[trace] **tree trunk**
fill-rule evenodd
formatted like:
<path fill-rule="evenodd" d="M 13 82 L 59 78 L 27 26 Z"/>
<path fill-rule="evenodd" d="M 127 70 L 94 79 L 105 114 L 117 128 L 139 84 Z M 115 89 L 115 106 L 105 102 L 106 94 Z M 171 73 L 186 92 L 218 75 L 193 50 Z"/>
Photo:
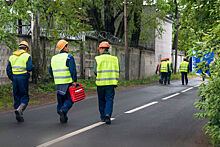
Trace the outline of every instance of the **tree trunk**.
<path fill-rule="evenodd" d="M 134 4 L 134 14 L 133 18 L 134 22 L 134 28 L 132 32 L 131 40 L 130 45 L 136 47 L 139 45 L 139 41 L 141 29 L 141 17 L 143 0 L 136 0 L 136 2 Z"/>
<path fill-rule="evenodd" d="M 129 80 L 129 59 L 130 61 L 129 56 L 129 51 L 127 39 L 128 32 L 127 31 L 127 2 L 128 1 L 124 0 L 124 28 L 125 36 L 124 34 L 125 38 L 125 79 L 128 80 Z"/>
<path fill-rule="evenodd" d="M 175 61 L 174 74 L 178 73 L 177 72 L 177 63 L 178 49 L 178 36 L 179 30 L 179 26 L 178 26 L 176 31 L 177 31 L 174 38 L 174 42 L 175 54 Z"/>
<path fill-rule="evenodd" d="M 42 70 L 45 71 L 47 67 L 47 63 L 46 54 L 46 40 L 47 40 L 45 36 L 43 40 L 44 41 L 42 45 L 43 54 L 42 57 L 43 57 L 42 64 Z"/>
<path fill-rule="evenodd" d="M 179 16 L 178 5 L 177 0 L 174 0 L 175 8 L 176 6 L 175 10 L 175 14 L 176 24 L 175 29 L 176 27 L 176 33 L 174 39 L 173 45 L 175 49 L 175 59 L 174 74 L 178 73 L 177 72 L 177 63 L 178 49 L 178 41 L 179 27 L 180 26 L 179 21 Z"/>
<path fill-rule="evenodd" d="M 31 46 L 32 50 L 32 58 L 34 66 L 34 67 L 32 75 L 32 79 L 33 83 L 37 84 L 37 83 L 39 76 L 40 71 L 41 71 L 40 67 L 41 63 L 40 65 L 41 60 L 40 51 L 40 27 L 39 22 L 40 24 L 39 19 L 39 12 L 38 10 L 35 17 L 33 14 L 32 19 L 32 47 Z"/>
<path fill-rule="evenodd" d="M 115 20 L 114 15 L 114 11 L 112 7 L 110 6 L 111 4 L 111 0 L 105 0 L 104 3 L 105 8 L 104 12 L 104 16 L 105 28 L 104 28 L 106 32 L 108 32 L 112 34 L 113 36 L 115 32 L 115 28 L 114 24 Z"/>

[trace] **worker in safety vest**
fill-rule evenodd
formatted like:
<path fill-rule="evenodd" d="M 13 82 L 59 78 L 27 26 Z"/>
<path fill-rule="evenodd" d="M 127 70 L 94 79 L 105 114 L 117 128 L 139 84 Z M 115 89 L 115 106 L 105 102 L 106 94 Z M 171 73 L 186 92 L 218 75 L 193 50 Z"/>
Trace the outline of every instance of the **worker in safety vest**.
<path fill-rule="evenodd" d="M 57 46 L 59 50 L 59 54 L 56 55 L 52 57 L 51 62 L 51 64 L 49 68 L 49 71 L 54 80 L 56 86 L 57 98 L 58 105 L 57 103 L 57 112 L 60 116 L 60 122 L 63 123 L 67 123 L 68 118 L 67 115 L 68 111 L 69 111 L 73 104 L 69 91 L 69 87 L 72 86 L 73 83 L 75 87 L 77 84 L 77 75 L 75 61 L 73 56 L 68 54 L 69 52 L 69 47 L 68 42 L 64 40 L 60 40 L 57 44 Z"/>
<path fill-rule="evenodd" d="M 167 81 L 167 77 L 169 69 L 169 65 L 164 57 L 163 60 L 161 63 L 160 69 L 161 75 L 161 84 L 165 83 L 163 84 L 166 85 Z"/>
<path fill-rule="evenodd" d="M 173 73 L 173 68 L 172 63 L 173 62 L 169 61 L 169 57 L 167 57 L 166 60 L 169 65 L 168 77 L 167 75 L 168 79 L 167 77 L 168 83 L 169 84 L 170 84 L 171 76 L 172 71 Z"/>
<path fill-rule="evenodd" d="M 22 41 L 19 45 L 19 50 L 13 52 L 13 56 L 12 54 L 9 58 L 9 61 L 6 69 L 8 77 L 13 83 L 14 106 L 15 111 L 16 119 L 18 122 L 24 122 L 23 113 L 27 106 L 29 101 L 28 86 L 28 80 L 30 77 L 30 76 L 29 72 L 32 71 L 33 67 L 33 66 L 30 54 L 28 54 L 30 48 L 27 42 L 26 41 Z"/>
<path fill-rule="evenodd" d="M 182 77 L 182 85 L 184 85 L 184 76 L 185 78 L 185 82 L 187 86 L 188 82 L 187 73 L 189 73 L 189 62 L 188 62 L 186 57 L 184 57 L 184 61 L 182 62 L 181 62 L 180 66 L 180 70 Z"/>
<path fill-rule="evenodd" d="M 95 57 L 94 70 L 95 75 L 97 76 L 96 79 L 97 90 L 98 96 L 99 108 L 100 116 L 101 120 L 107 124 L 111 124 L 111 119 L 113 108 L 113 103 L 115 92 L 115 87 L 117 87 L 119 76 L 119 67 L 118 58 L 114 56 L 111 56 L 109 52 L 108 51 L 110 47 L 109 43 L 107 42 L 101 42 L 98 48 L 100 53 L 100 55 Z"/>
<path fill-rule="evenodd" d="M 162 58 L 161 61 L 157 66 L 156 69 L 155 74 L 159 73 L 159 75 L 161 75 L 160 70 L 161 63 L 163 60 Z M 162 84 L 161 77 L 159 77 L 159 83 Z"/>

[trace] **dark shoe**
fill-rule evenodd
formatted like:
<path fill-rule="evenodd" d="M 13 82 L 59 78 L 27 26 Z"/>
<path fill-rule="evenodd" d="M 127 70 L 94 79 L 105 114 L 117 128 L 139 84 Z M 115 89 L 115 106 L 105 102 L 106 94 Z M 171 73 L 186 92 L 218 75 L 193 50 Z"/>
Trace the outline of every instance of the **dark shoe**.
<path fill-rule="evenodd" d="M 111 120 L 109 115 L 106 115 L 104 120 L 106 124 L 110 125 L 111 124 Z"/>
<path fill-rule="evenodd" d="M 184 85 L 184 83 L 181 84 Z"/>
<path fill-rule="evenodd" d="M 166 85 L 166 83 L 163 84 Z"/>
<path fill-rule="evenodd" d="M 18 110 L 15 110 L 15 113 L 17 122 L 24 122 L 24 120 L 22 112 Z"/>
<path fill-rule="evenodd" d="M 60 123 L 67 123 L 68 118 L 67 117 L 63 111 L 61 109 L 58 113 L 60 116 Z"/>
<path fill-rule="evenodd" d="M 170 84 L 170 81 L 168 81 L 168 84 Z"/>

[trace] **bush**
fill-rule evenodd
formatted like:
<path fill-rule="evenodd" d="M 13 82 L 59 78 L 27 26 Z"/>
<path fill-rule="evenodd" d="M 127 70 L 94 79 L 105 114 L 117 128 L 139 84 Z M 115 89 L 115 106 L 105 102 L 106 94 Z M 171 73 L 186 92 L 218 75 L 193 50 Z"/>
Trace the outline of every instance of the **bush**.
<path fill-rule="evenodd" d="M 211 62 L 209 66 L 209 70 L 211 74 L 202 74 L 202 77 L 208 79 L 208 83 L 203 83 L 200 85 L 199 92 L 200 99 L 196 101 L 196 108 L 200 110 L 202 110 L 203 111 L 194 115 L 201 119 L 208 119 L 208 123 L 205 126 L 206 132 L 210 135 L 212 140 L 213 146 L 220 146 L 220 58 L 219 60 L 220 54 L 219 44 L 220 40 L 220 25 L 216 26 L 218 27 L 213 28 L 209 34 L 208 34 L 203 38 L 204 42 L 195 48 L 194 49 L 201 53 L 209 53 L 214 52 L 215 54 L 215 61 Z M 198 69 L 202 69 L 202 71 L 206 71 L 207 67 L 206 62 L 205 62 L 198 64 Z M 190 53 L 192 54 L 192 50 Z"/>

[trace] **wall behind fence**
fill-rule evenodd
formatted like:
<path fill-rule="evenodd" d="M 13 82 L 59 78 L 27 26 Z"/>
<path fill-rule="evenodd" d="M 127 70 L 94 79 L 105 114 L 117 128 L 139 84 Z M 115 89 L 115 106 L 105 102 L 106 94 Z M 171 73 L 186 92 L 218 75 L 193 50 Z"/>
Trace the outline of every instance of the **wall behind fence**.
<path fill-rule="evenodd" d="M 86 37 L 86 42 L 82 43 L 78 41 L 68 40 L 70 44 L 70 52 L 72 52 L 76 63 L 77 73 L 78 77 L 88 78 L 95 77 L 93 70 L 94 61 L 95 57 L 99 54 L 97 48 L 99 44 L 98 39 L 91 37 Z M 146 77 L 154 74 L 155 66 L 155 52 L 147 50 L 136 48 L 129 47 L 130 53 L 130 79 L 137 79 Z M 41 71 L 45 71 L 42 75 L 44 78 L 49 76 L 48 69 L 50 62 L 52 56 L 58 53 L 58 50 L 55 45 L 51 44 L 49 40 L 45 38 L 41 38 L 41 46 L 39 50 L 41 53 L 41 58 L 38 62 L 40 63 Z M 6 72 L 6 67 L 8 63 L 8 59 L 12 52 L 5 44 L 0 44 L 0 84 L 5 84 L 10 82 L 8 79 Z M 110 50 L 111 54 L 117 56 L 119 60 L 120 68 L 121 72 L 120 73 L 120 80 L 125 79 L 125 50 L 123 46 L 119 45 L 112 45 Z M 19 36 L 18 41 L 26 40 L 31 47 L 31 40 L 30 36 Z M 31 50 L 30 53 L 31 55 Z"/>

